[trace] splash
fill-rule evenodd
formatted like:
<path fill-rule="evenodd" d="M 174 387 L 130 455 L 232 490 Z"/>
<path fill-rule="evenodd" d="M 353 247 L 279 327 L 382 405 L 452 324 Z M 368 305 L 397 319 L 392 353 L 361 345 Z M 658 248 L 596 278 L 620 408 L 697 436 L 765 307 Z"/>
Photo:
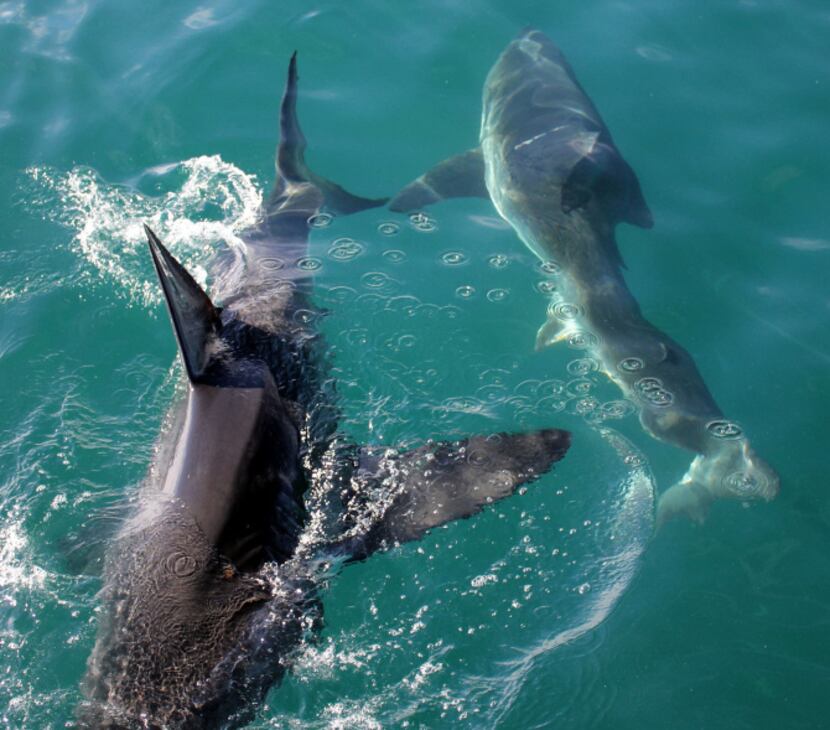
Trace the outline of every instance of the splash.
<path fill-rule="evenodd" d="M 27 176 L 35 188 L 32 205 L 45 217 L 73 231 L 71 247 L 84 261 L 79 278 L 82 285 L 92 287 L 101 282 L 115 286 L 116 292 L 139 306 L 150 307 L 160 302 L 160 294 L 147 261 L 143 223 L 150 225 L 203 286 L 209 277 L 203 264 L 226 244 L 232 249 L 241 250 L 240 232 L 256 223 L 262 197 L 256 179 L 214 154 L 146 170 L 128 186 L 106 182 L 92 169 L 78 166 L 66 173 L 49 167 L 34 167 L 27 170 Z"/>

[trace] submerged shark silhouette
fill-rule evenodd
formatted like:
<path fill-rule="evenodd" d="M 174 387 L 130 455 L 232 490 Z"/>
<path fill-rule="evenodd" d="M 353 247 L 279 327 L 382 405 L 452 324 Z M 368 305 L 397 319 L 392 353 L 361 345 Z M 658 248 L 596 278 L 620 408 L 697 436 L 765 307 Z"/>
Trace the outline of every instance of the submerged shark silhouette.
<path fill-rule="evenodd" d="M 537 337 L 537 349 L 565 340 L 591 351 L 607 374 L 639 408 L 641 424 L 652 436 L 697 453 L 685 476 L 661 496 L 658 505 L 658 525 L 679 512 L 701 521 L 712 501 L 722 498 L 772 500 L 779 490 L 777 473 L 756 454 L 738 425 L 724 418 L 687 350 L 644 318 L 622 275 L 623 264 L 613 231 L 620 220 L 649 229 L 654 224 L 635 173 L 621 155 L 593 103 L 585 93 L 560 50 L 540 31 L 528 28 L 507 46 L 489 73 L 484 86 L 480 146 L 438 164 L 402 190 L 390 203 L 391 210 L 411 211 L 449 197 L 487 197 L 533 253 L 561 270 L 556 293 Z"/>
<path fill-rule="evenodd" d="M 305 141 L 296 116 L 297 78 L 295 53 L 291 60 L 281 110 L 276 182 L 257 225 L 243 233 L 245 265 L 221 266 L 217 274 L 226 293 L 223 308 L 217 307 L 150 229 L 145 230 L 188 380 L 185 404 L 173 412 L 172 425 L 164 433 L 139 508 L 119 533 L 107 555 L 102 596 L 105 608 L 84 684 L 87 699 L 78 710 L 84 727 L 231 727 L 249 721 L 270 686 L 279 681 L 289 665 L 289 652 L 320 622 L 319 587 L 329 574 L 319 566 L 362 559 L 375 552 L 421 536 L 430 528 L 474 514 L 547 471 L 569 448 L 569 433 L 554 429 L 435 442 L 407 451 L 362 449 L 338 433 L 336 401 L 315 324 L 320 314 L 313 306 L 311 274 L 297 263 L 306 254 L 310 221 L 323 210 L 350 214 L 386 203 L 357 197 L 312 172 L 304 162 Z M 311 488 L 326 491 L 331 520 L 323 539 L 303 540 L 309 517 L 305 498 Z M 383 506 L 372 502 L 375 494 L 387 495 Z"/>

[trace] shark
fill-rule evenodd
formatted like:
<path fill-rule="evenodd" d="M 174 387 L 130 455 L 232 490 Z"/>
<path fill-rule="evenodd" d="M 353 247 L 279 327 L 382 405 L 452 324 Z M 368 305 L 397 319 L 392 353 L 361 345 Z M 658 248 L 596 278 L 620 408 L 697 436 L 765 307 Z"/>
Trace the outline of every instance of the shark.
<path fill-rule="evenodd" d="M 559 274 L 546 319 L 537 334 L 537 350 L 562 342 L 593 353 L 603 371 L 638 408 L 641 425 L 653 437 L 695 453 L 687 472 L 659 497 L 656 525 L 681 514 L 702 522 L 715 499 L 772 500 L 780 490 L 776 471 L 755 453 L 742 427 L 724 417 L 687 349 L 646 319 L 623 277 L 624 264 L 615 238 L 616 226 L 622 221 L 648 230 L 654 223 L 634 170 L 623 158 L 599 112 L 576 78 L 573 69 L 557 46 L 541 31 L 530 28 L 521 32 L 503 51 L 488 74 L 484 85 L 479 146 L 443 161 L 403 188 L 389 204 L 392 210 L 409 212 L 452 197 L 488 197 L 497 211 L 548 270 Z"/>
<path fill-rule="evenodd" d="M 415 449 L 360 446 L 339 431 L 336 385 L 330 376 L 311 273 L 303 262 L 316 216 L 356 213 L 383 205 L 387 199 L 363 199 L 311 171 L 305 160 L 306 142 L 297 118 L 297 53 L 291 57 L 281 108 L 274 189 L 264 201 L 258 223 L 239 236 L 245 245 L 217 257 L 212 272 L 222 305 L 216 304 L 150 228 L 145 227 L 149 250 L 173 327 L 186 381 L 182 401 L 171 408 L 136 506 L 106 550 L 99 628 L 82 687 L 84 698 L 77 711 L 80 726 L 102 728 L 234 728 L 251 721 L 269 689 L 283 679 L 299 646 L 322 628 L 322 591 L 338 569 L 424 535 L 429 529 L 472 515 L 547 472 L 569 450 L 570 434 L 558 429 L 474 435 L 452 441 L 429 439 Z"/>

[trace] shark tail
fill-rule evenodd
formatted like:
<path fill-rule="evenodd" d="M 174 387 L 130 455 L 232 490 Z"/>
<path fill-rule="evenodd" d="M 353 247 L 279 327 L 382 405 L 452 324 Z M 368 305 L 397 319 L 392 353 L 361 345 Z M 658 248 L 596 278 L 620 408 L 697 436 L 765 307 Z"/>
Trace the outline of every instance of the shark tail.
<path fill-rule="evenodd" d="M 349 214 L 384 205 L 389 198 L 372 199 L 360 197 L 349 192 L 337 184 L 313 172 L 306 163 L 304 157 L 307 144 L 297 116 L 297 53 L 295 50 L 290 60 L 285 90 L 283 95 L 280 112 L 280 140 L 276 155 L 276 165 L 277 179 L 269 203 L 269 208 L 273 208 L 283 197 L 287 188 L 292 184 L 311 183 L 322 192 L 325 207 L 335 213 L 342 214 Z"/>

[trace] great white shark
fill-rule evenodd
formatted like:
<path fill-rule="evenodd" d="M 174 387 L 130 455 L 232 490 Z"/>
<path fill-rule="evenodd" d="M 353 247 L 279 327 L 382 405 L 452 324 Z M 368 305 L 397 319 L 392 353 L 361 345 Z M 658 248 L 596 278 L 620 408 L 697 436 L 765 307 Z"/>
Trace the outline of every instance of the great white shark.
<path fill-rule="evenodd" d="M 258 224 L 240 235 L 245 248 L 217 258 L 214 287 L 224 301 L 219 308 L 148 227 L 146 231 L 152 260 L 164 294 L 187 379 L 186 397 L 171 413 L 137 508 L 116 537 L 106 557 L 99 634 L 88 664 L 78 719 L 83 728 L 231 728 L 249 721 L 268 689 L 282 677 L 303 637 L 320 625 L 320 587 L 333 573 L 324 566 L 363 559 L 374 552 L 422 536 L 428 529 L 475 513 L 547 471 L 569 448 L 569 433 L 555 429 L 474 436 L 458 441 L 429 441 L 414 450 L 360 448 L 338 432 L 338 408 L 317 326 L 321 313 L 313 304 L 312 278 L 301 262 L 307 253 L 310 226 L 320 212 L 353 213 L 386 203 L 357 197 L 309 170 L 304 158 L 306 143 L 296 117 L 297 81 L 296 54 L 291 59 L 281 110 L 275 186 L 263 206 Z M 315 516 L 312 538 L 307 497 L 313 491 L 328 514 Z"/>
<path fill-rule="evenodd" d="M 700 522 L 715 499 L 772 500 L 780 489 L 776 472 L 754 452 L 740 426 L 724 417 L 687 350 L 645 318 L 622 276 L 623 263 L 614 235 L 620 220 L 648 229 L 654 224 L 634 171 L 623 158 L 594 104 L 583 90 L 561 51 L 540 30 L 526 29 L 508 45 L 489 72 L 484 87 L 479 146 L 440 163 L 403 189 L 389 204 L 394 211 L 411 211 L 449 197 L 488 196 L 500 215 L 534 254 L 560 273 L 557 289 L 537 338 L 537 349 L 563 341 L 591 350 L 605 372 L 639 408 L 640 420 L 648 434 L 697 454 L 683 477 L 660 496 L 657 524 L 681 512 Z"/>

